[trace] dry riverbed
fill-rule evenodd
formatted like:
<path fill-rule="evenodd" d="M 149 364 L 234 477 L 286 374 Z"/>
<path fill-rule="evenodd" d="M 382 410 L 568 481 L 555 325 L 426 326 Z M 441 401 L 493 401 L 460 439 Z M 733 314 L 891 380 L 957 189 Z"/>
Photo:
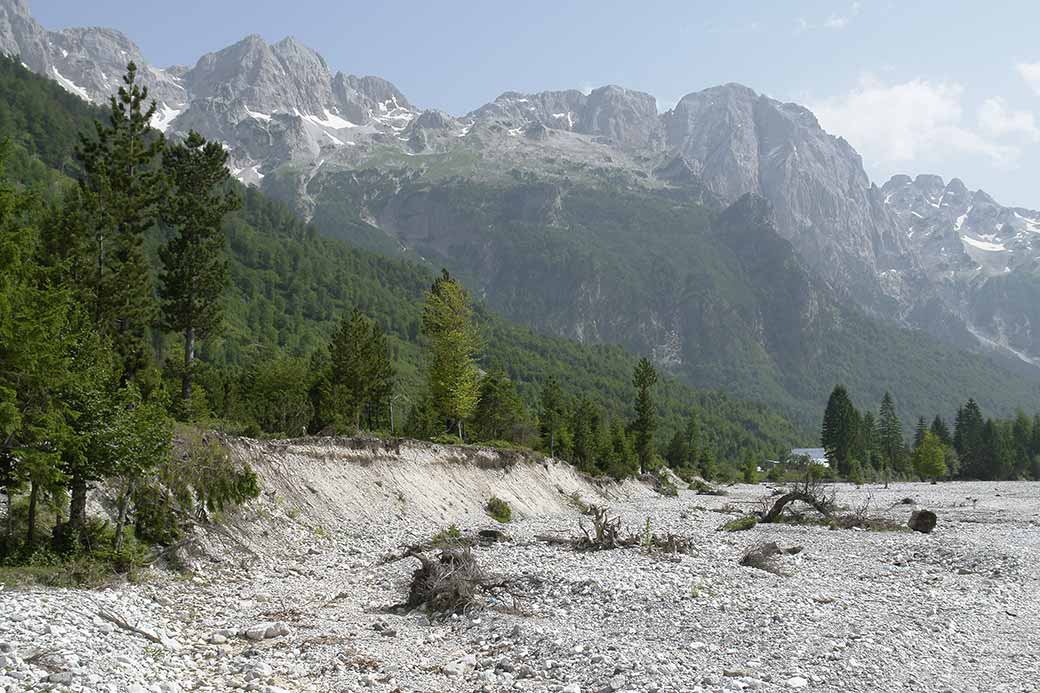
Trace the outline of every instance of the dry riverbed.
<path fill-rule="evenodd" d="M 379 559 L 401 545 L 423 541 L 445 523 L 390 510 L 323 524 L 266 496 L 230 530 L 209 535 L 194 577 L 155 571 L 143 583 L 93 591 L 30 588 L 0 591 L 0 691 L 452 691 L 862 691 L 1037 691 L 1040 678 L 1040 484 L 1006 483 L 895 484 L 890 488 L 840 486 L 837 500 L 855 509 L 870 501 L 874 512 L 905 522 L 914 507 L 933 509 L 940 519 L 934 534 L 834 530 L 812 525 L 760 525 L 744 532 L 717 532 L 719 524 L 759 505 L 769 486 L 734 486 L 724 498 L 683 492 L 676 498 L 620 491 L 610 505 L 623 519 L 625 531 L 671 532 L 694 539 L 691 554 L 675 556 L 633 549 L 581 553 L 534 539 L 549 533 L 577 534 L 579 511 L 566 509 L 519 518 L 504 527 L 513 541 L 474 549 L 484 570 L 510 580 L 512 596 L 501 593 L 487 608 L 462 616 L 432 620 L 424 613 L 392 614 L 385 607 L 404 601 L 415 559 L 384 563 Z M 803 549 L 780 559 L 785 576 L 738 565 L 746 548 L 763 540 Z M 496 526 L 473 508 L 459 510 L 456 521 L 464 530 Z M 236 540 L 245 532 L 256 533 L 248 548 Z"/>

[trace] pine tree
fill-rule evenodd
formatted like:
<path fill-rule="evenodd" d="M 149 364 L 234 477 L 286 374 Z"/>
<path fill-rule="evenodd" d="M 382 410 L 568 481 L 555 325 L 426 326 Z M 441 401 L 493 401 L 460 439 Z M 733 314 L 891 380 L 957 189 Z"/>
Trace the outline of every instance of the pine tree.
<path fill-rule="evenodd" d="M 396 375 L 387 334 L 378 321 L 371 320 L 366 358 L 368 371 L 368 379 L 363 408 L 363 413 L 369 430 L 376 430 L 385 423 L 389 423 L 389 419 L 395 385 Z"/>
<path fill-rule="evenodd" d="M 550 377 L 542 387 L 539 416 L 543 446 L 549 450 L 550 457 L 556 457 L 556 443 L 565 421 L 564 397 L 558 382 L 554 377 Z"/>
<path fill-rule="evenodd" d="M 878 436 L 876 420 L 873 412 L 867 409 L 862 416 L 860 427 L 860 437 L 862 449 L 862 462 L 868 462 L 872 460 L 876 457 L 878 447 Z"/>
<path fill-rule="evenodd" d="M 701 435 L 699 419 L 696 411 L 692 411 L 689 416 L 683 429 L 676 431 L 669 443 L 665 456 L 670 467 L 674 469 L 686 469 L 691 471 L 697 468 L 699 459 L 701 443 Z"/>
<path fill-rule="evenodd" d="M 915 427 L 914 445 L 914 449 L 920 446 L 926 434 L 929 430 L 928 424 L 925 416 L 920 416 Z"/>
<path fill-rule="evenodd" d="M 527 425 L 528 419 L 527 411 L 516 390 L 515 384 L 502 372 L 492 372 L 482 378 L 480 393 L 470 427 L 471 434 L 477 441 L 506 441 L 514 443 L 523 443 L 526 431 L 530 430 Z"/>
<path fill-rule="evenodd" d="M 1021 478 L 1029 473 L 1031 462 L 1030 448 L 1032 433 L 1032 422 L 1022 410 L 1017 410 L 1016 416 L 1011 425 L 1012 455 L 1012 467 L 1011 478 Z"/>
<path fill-rule="evenodd" d="M 39 237 L 35 223 L 38 211 L 32 196 L 11 187 L 3 175 L 6 146 L 0 143 L 0 485 L 7 500 L 7 527 L 0 545 L 0 557 L 13 545 L 13 496 L 26 483 L 29 487 L 27 547 L 35 542 L 34 530 L 39 502 L 44 494 L 53 493 L 61 486 L 60 451 L 70 432 L 68 422 L 74 415 L 62 393 L 76 379 L 70 356 L 71 349 L 69 323 L 73 308 L 68 291 L 56 285 L 38 261 Z"/>
<path fill-rule="evenodd" d="M 930 430 L 945 446 L 951 446 L 953 442 L 948 426 L 942 417 L 937 414 L 930 426 Z"/>
<path fill-rule="evenodd" d="M 710 481 L 714 480 L 718 474 L 718 469 L 714 455 L 708 447 L 703 447 L 701 451 L 698 463 L 699 473 L 705 480 Z"/>
<path fill-rule="evenodd" d="M 665 458 L 669 466 L 673 469 L 679 469 L 684 465 L 690 454 L 690 448 L 685 432 L 681 430 L 676 430 L 672 437 L 665 452 Z"/>
<path fill-rule="evenodd" d="M 472 414 L 479 395 L 478 373 L 474 359 L 480 342 L 473 320 L 468 294 L 460 284 L 445 269 L 426 294 L 422 320 L 422 329 L 429 342 L 429 371 L 430 391 L 435 407 L 444 418 L 454 424 L 461 440 L 463 436 L 463 422 Z"/>
<path fill-rule="evenodd" d="M 605 471 L 611 448 L 610 431 L 607 425 L 607 420 L 601 408 L 595 404 L 587 397 L 581 397 L 575 405 L 569 426 L 572 433 L 572 439 L 574 460 L 581 469 L 586 472 Z"/>
<path fill-rule="evenodd" d="M 382 413 L 388 409 L 393 387 L 394 372 L 385 335 L 379 325 L 355 309 L 349 319 L 342 320 L 329 345 L 329 370 L 321 389 L 319 417 L 340 430 L 351 428 L 355 431 L 361 430 L 363 421 L 371 428 L 382 419 Z"/>
<path fill-rule="evenodd" d="M 992 419 L 988 419 L 982 426 L 980 436 L 979 447 L 975 454 L 975 471 L 973 475 L 985 480 L 1005 480 L 1009 478 L 1013 468 L 1013 438 L 1010 428 L 999 424 Z"/>
<path fill-rule="evenodd" d="M 757 472 L 757 466 L 754 455 L 752 453 L 748 452 L 745 456 L 741 471 L 744 483 L 747 484 L 753 484 L 756 482 Z"/>
<path fill-rule="evenodd" d="M 848 396 L 845 386 L 836 385 L 829 398 L 821 429 L 821 444 L 825 450 L 829 461 L 839 474 L 844 476 L 848 474 L 850 457 L 856 442 L 858 432 L 856 427 L 858 415 Z"/>
<path fill-rule="evenodd" d="M 164 192 L 163 177 L 157 161 L 165 145 L 162 135 L 148 128 L 156 109 L 154 101 L 148 106 L 148 89 L 137 83 L 136 66 L 130 63 L 117 94 L 111 98 L 107 126 L 97 122 L 92 136 L 82 136 L 76 153 L 83 170 L 78 201 L 84 208 L 70 217 L 86 225 L 76 230 L 90 239 L 87 262 L 91 268 L 85 289 L 94 321 L 102 335 L 111 338 L 122 364 L 123 380 L 131 378 L 148 362 L 147 330 L 157 318 L 157 304 L 143 243 L 145 234 L 157 221 Z M 80 243 L 77 248 L 88 248 L 88 243 Z"/>
<path fill-rule="evenodd" d="M 636 418 L 632 426 L 635 436 L 635 442 L 641 473 L 646 473 L 652 468 L 654 459 L 654 448 L 653 439 L 656 428 L 656 411 L 651 388 L 656 384 L 658 376 L 650 361 L 644 357 L 640 359 L 635 369 L 633 383 L 637 390 L 636 409 Z"/>
<path fill-rule="evenodd" d="M 904 454 L 904 443 L 901 424 L 896 413 L 894 402 L 889 392 L 886 391 L 879 410 L 878 434 L 880 452 L 882 457 L 883 471 L 887 488 L 889 476 L 896 471 L 901 471 Z"/>
<path fill-rule="evenodd" d="M 633 439 L 628 434 L 623 423 L 619 420 L 615 420 L 610 427 L 610 435 L 611 445 L 605 471 L 609 475 L 616 479 L 623 479 L 631 476 L 639 471 L 640 460 Z"/>
<path fill-rule="evenodd" d="M 196 341 L 205 339 L 222 321 L 221 297 L 227 283 L 228 270 L 221 227 L 225 215 L 240 207 L 240 200 L 229 187 L 228 154 L 220 144 L 208 141 L 192 130 L 186 141 L 168 148 L 163 157 L 163 169 L 170 188 L 161 218 L 176 234 L 159 250 L 163 266 L 159 293 L 162 300 L 163 326 L 184 335 L 184 369 L 182 375 L 181 398 L 186 401 L 191 399 Z"/>
<path fill-rule="evenodd" d="M 985 423 L 980 409 L 974 399 L 969 399 L 967 403 L 959 409 L 955 422 L 954 441 L 954 446 L 961 461 L 961 477 L 983 478 L 986 473 L 987 464 L 983 457 L 985 453 L 983 443 L 983 430 Z"/>

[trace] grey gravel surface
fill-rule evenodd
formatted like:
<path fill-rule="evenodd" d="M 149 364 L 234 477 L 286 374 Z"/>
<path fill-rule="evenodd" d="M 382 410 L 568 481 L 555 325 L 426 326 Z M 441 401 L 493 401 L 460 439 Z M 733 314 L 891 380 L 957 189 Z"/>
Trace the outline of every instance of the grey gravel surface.
<path fill-rule="evenodd" d="M 626 494 L 612 504 L 629 531 L 673 532 L 693 539 L 692 553 L 679 556 L 637 549 L 579 553 L 534 539 L 547 533 L 576 534 L 579 513 L 569 510 L 521 518 L 504 527 L 514 541 L 474 549 L 484 570 L 511 582 L 510 594 L 500 590 L 481 610 L 443 619 L 387 611 L 406 596 L 414 558 L 382 564 L 386 552 L 427 537 L 444 525 L 404 515 L 343 521 L 327 527 L 269 509 L 256 508 L 243 524 L 269 541 L 240 552 L 210 547 L 193 577 L 155 571 L 143 583 L 87 592 L 36 588 L 0 592 L 0 691 L 450 691 L 779 691 L 1040 691 L 1040 484 L 1002 483 L 893 484 L 891 488 L 839 486 L 838 501 L 904 522 L 914 508 L 932 509 L 940 519 L 934 534 L 832 530 L 816 525 L 760 525 L 745 532 L 717 532 L 719 524 L 759 505 L 769 486 L 732 486 L 728 496 Z M 779 558 L 783 576 L 738 565 L 745 549 L 764 540 L 804 550 Z M 464 530 L 497 526 L 477 510 L 458 516 Z M 132 632 L 101 617 L 102 611 L 117 614 L 141 632 Z"/>

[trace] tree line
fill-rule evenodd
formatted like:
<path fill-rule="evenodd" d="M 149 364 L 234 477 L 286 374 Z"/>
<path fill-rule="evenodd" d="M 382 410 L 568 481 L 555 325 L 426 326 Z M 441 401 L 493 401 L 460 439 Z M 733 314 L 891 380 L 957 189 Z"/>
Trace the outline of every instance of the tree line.
<path fill-rule="evenodd" d="M 985 418 L 976 400 L 970 399 L 958 408 L 952 427 L 941 415 L 919 418 L 911 438 L 906 439 L 892 396 L 886 391 L 876 415 L 872 410 L 859 411 L 853 404 L 845 387 L 837 384 L 830 395 L 823 419 L 820 441 L 835 472 L 843 478 L 861 481 L 866 477 L 882 479 L 978 479 L 985 480 L 1040 479 L 1040 414 L 1030 417 L 1020 410 L 1012 420 Z"/>

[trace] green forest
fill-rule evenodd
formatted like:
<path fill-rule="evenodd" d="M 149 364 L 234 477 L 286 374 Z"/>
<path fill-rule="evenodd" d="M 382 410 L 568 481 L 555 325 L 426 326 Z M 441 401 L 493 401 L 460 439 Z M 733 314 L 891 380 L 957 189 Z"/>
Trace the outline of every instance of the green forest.
<path fill-rule="evenodd" d="M 862 411 L 856 408 L 845 386 L 837 385 L 830 395 L 823 418 L 820 441 L 826 452 L 828 460 L 838 477 L 861 483 L 865 481 L 971 479 L 996 480 L 1021 479 L 1040 479 L 1040 413 L 1031 417 L 1019 410 L 1013 419 L 1003 420 L 985 417 L 978 403 L 970 398 L 958 407 L 952 423 L 940 414 L 918 417 L 909 443 L 892 395 L 885 393 L 876 412 L 869 408 Z"/>

